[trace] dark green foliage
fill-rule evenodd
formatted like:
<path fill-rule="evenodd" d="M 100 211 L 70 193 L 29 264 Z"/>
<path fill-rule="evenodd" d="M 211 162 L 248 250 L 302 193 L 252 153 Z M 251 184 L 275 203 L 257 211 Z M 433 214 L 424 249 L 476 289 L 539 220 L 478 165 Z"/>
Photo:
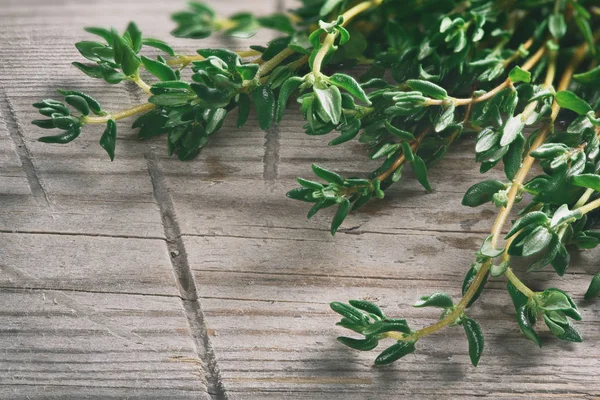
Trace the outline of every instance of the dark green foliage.
<path fill-rule="evenodd" d="M 331 207 L 331 235 L 341 232 L 349 213 L 386 196 L 388 189 L 410 174 L 429 192 L 433 190 L 428 173 L 464 134 L 475 138 L 474 158 L 483 174 L 502 163 L 506 180 L 486 179 L 472 185 L 463 196 L 462 204 L 472 208 L 491 202 L 500 210 L 499 223 L 511 218 L 508 212 L 516 205 L 520 212 L 504 238 L 500 238 L 504 226 L 495 227 L 475 252 L 475 260 L 464 278 L 461 301 L 456 302 L 444 292 L 421 297 L 415 306 L 441 308 L 441 322 L 413 332 L 405 320 L 388 318 L 377 305 L 363 300 L 331 303 L 331 308 L 343 317 L 337 324 L 363 337 L 341 337 L 337 340 L 352 349 L 371 350 L 387 339 L 396 340 L 374 360 L 379 365 L 391 363 L 415 351 L 415 342 L 445 326 L 462 326 L 466 333 L 471 361 L 476 367 L 482 354 L 484 340 L 480 326 L 464 312 L 480 297 L 489 276 L 510 279 L 507 289 L 513 301 L 518 325 L 524 336 L 541 346 L 536 323 L 541 320 L 558 339 L 576 342 L 583 340 L 571 321 L 582 318 L 570 297 L 556 288 L 535 292 L 525 286 L 511 269 L 512 258 L 525 257 L 531 272 L 551 265 L 559 276 L 568 270 L 572 249 L 594 249 L 600 245 L 600 233 L 597 229 L 600 205 L 600 74 L 597 33 L 599 21 L 596 2 L 590 0 L 456 1 L 344 0 L 302 0 L 291 13 L 260 16 L 242 12 L 224 19 L 203 3 L 191 2 L 187 10 L 174 14 L 174 36 L 201 40 L 217 31 L 239 38 L 250 38 L 262 27 L 282 33 L 267 44 L 248 46 L 253 50 L 238 54 L 228 49 L 200 48 L 195 55 L 181 56 L 163 40 L 146 38 L 134 22 L 123 31 L 94 27 L 84 29 L 96 37 L 75 44 L 86 63 L 77 61 L 72 64 L 88 76 L 114 84 L 129 80 L 149 92 L 148 102 L 127 111 L 107 112 L 92 96 L 74 90 L 61 90 L 64 101 L 49 99 L 33 104 L 44 118 L 31 121 L 41 129 L 60 129 L 58 134 L 39 138 L 42 142 L 66 144 L 78 137 L 83 127 L 94 124 L 107 125 L 99 141 L 112 161 L 115 155 L 118 120 L 140 113 L 132 124 L 141 140 L 165 134 L 169 154 L 188 161 L 198 155 L 233 112 L 238 128 L 255 119 L 264 131 L 281 121 L 289 102 L 302 113 L 306 135 L 330 135 L 323 142 L 335 147 L 354 140 L 366 146 L 365 156 L 380 163 L 373 170 L 351 176 L 312 164 L 313 179 L 298 178 L 299 187 L 289 189 L 288 198 L 309 203 L 307 219 Z M 441 173 L 455 187 L 460 187 L 458 159 L 446 160 Z M 600 293 L 600 278 L 594 277 L 585 296 L 590 301 Z M 358 77 L 351 68 L 360 62 L 368 65 Z M 526 176 L 532 160 L 538 164 L 534 176 Z M 191 78 L 181 71 L 190 66 Z M 411 173 L 406 174 L 405 164 L 410 164 Z"/>

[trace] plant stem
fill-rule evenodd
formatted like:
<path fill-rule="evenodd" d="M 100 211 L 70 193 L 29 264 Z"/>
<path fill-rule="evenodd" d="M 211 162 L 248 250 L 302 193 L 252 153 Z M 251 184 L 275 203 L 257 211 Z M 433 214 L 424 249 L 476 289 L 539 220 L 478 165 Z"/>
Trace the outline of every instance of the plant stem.
<path fill-rule="evenodd" d="M 322 63 L 324 59 L 333 45 L 338 32 L 327 34 L 313 61 L 313 74 L 317 77 L 321 75 L 321 71 Z M 343 19 L 342 26 L 346 25 L 351 19 L 370 8 L 379 6 L 383 0 L 369 0 L 358 4 L 342 14 Z"/>
<path fill-rule="evenodd" d="M 105 116 L 99 117 L 91 117 L 87 116 L 82 118 L 82 122 L 86 124 L 101 124 L 105 123 L 109 120 L 119 120 L 140 113 L 149 111 L 155 108 L 155 105 L 151 103 L 147 103 L 113 114 L 109 114 Z"/>
<path fill-rule="evenodd" d="M 536 294 L 532 290 L 527 287 L 514 273 L 512 269 L 513 268 L 508 267 L 505 272 L 504 274 L 509 281 L 513 284 L 513 286 L 529 298 L 531 298 Z"/>
<path fill-rule="evenodd" d="M 258 76 L 260 77 L 268 73 L 284 60 L 296 52 L 290 48 L 286 48 L 269 60 L 265 62 L 259 67 Z"/>
<path fill-rule="evenodd" d="M 541 145 L 545 142 L 548 133 L 552 131 L 553 124 L 560 109 L 555 100 L 552 107 L 552 114 L 549 122 L 536 138 L 515 177 L 507 195 L 508 197 L 507 205 L 501 209 L 496 219 L 491 231 L 492 235 L 491 245 L 496 249 L 504 226 L 513 207 L 517 196 L 523 183 L 535 160 L 530 154 Z M 459 302 L 451 312 L 438 322 L 407 335 L 399 332 L 391 332 L 386 335 L 397 340 L 410 341 L 415 341 L 420 338 L 436 332 L 453 323 L 461 316 L 469 303 L 476 293 L 483 282 L 492 265 L 491 258 L 480 267 L 480 268 L 471 284 L 464 295 Z M 560 81 L 557 91 L 566 90 L 572 78 L 575 69 L 584 57 L 587 47 L 588 46 L 584 45 L 577 50 L 572 59 L 566 68 Z M 593 203 L 599 203 L 591 207 L 600 207 L 600 199 Z M 593 204 L 589 203 L 587 207 Z"/>
<path fill-rule="evenodd" d="M 573 209 L 577 209 L 583 206 L 589 199 L 594 192 L 594 189 L 588 188 L 581 197 L 578 201 L 574 206 Z"/>
<path fill-rule="evenodd" d="M 139 75 L 137 75 L 132 79 L 132 83 L 133 82 L 146 92 L 147 94 L 151 94 L 151 86 L 147 84 L 144 80 L 141 79 Z"/>
<path fill-rule="evenodd" d="M 483 102 L 495 96 L 499 92 L 512 84 L 512 80 L 508 78 L 493 89 L 478 97 L 464 98 L 456 98 L 450 97 L 450 100 L 453 101 L 456 106 L 459 106 Z M 542 47 L 520 68 L 526 71 L 530 70 L 542 58 L 546 51 L 546 47 Z M 429 106 L 442 105 L 449 100 L 446 99 L 442 100 L 432 99 L 428 99 L 425 104 Z"/>
<path fill-rule="evenodd" d="M 374 179 L 381 181 L 382 183 L 386 179 L 403 164 L 406 160 L 404 153 L 402 153 L 392 165 L 388 169 Z M 417 149 L 426 135 L 430 131 L 427 129 L 420 134 L 413 142 L 410 146 L 413 152 L 416 152 Z"/>
<path fill-rule="evenodd" d="M 514 61 L 520 57 L 520 53 L 518 49 L 517 51 L 503 62 L 503 64 L 505 68 L 509 65 Z M 536 38 L 532 37 L 531 38 L 524 43 L 523 43 L 522 47 L 526 50 L 528 50 L 533 44 L 535 39 Z"/>
<path fill-rule="evenodd" d="M 586 205 L 579 208 L 579 212 L 580 210 L 582 214 L 585 214 L 595 209 L 600 207 L 600 198 L 597 199 L 591 202 Z"/>
<path fill-rule="evenodd" d="M 185 55 L 183 56 L 179 56 L 175 58 L 167 60 L 166 63 L 171 66 L 178 65 L 186 65 L 194 61 L 200 61 L 206 59 L 200 55 Z M 239 51 L 235 53 L 242 58 L 250 57 L 262 54 L 258 51 L 254 50 L 249 50 L 245 51 Z"/>

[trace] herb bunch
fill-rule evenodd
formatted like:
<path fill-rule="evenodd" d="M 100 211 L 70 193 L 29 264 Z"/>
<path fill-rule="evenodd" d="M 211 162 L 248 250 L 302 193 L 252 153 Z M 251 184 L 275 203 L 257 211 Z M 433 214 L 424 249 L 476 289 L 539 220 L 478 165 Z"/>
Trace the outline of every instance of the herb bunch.
<path fill-rule="evenodd" d="M 337 324 L 361 336 L 337 338 L 342 344 L 358 350 L 371 350 L 388 338 L 394 342 L 376 357 L 375 364 L 388 364 L 414 351 L 417 341 L 448 326 L 463 326 L 473 366 L 478 364 L 485 342 L 479 325 L 466 311 L 479 298 L 489 277 L 505 277 L 515 307 L 517 324 L 525 337 L 542 346 L 537 330 L 542 321 L 556 338 L 579 343 L 583 339 L 573 323 L 582 318 L 568 293 L 552 287 L 537 293 L 525 285 L 512 270 L 513 259 L 524 258 L 531 271 L 551 267 L 562 277 L 568 267 L 573 250 L 598 248 L 600 231 L 593 229 L 600 214 L 600 26 L 600 8 L 594 0 L 303 0 L 301 6 L 289 13 L 257 17 L 246 12 L 222 19 L 208 6 L 197 2 L 172 16 L 177 25 L 173 36 L 200 40 L 218 31 L 230 36 L 250 38 L 262 27 L 279 31 L 283 36 L 240 53 L 224 49 L 199 49 L 195 55 L 179 55 L 164 41 L 144 37 L 134 22 L 121 34 L 116 29 L 86 28 L 99 41 L 82 41 L 75 45 L 87 62 L 72 64 L 90 77 L 105 80 L 109 85 L 131 80 L 149 95 L 147 103 L 117 113 L 104 110 L 95 98 L 75 90 L 60 90 L 64 101 L 49 99 L 33 104 L 46 119 L 32 121 L 41 128 L 62 130 L 60 134 L 39 138 L 43 142 L 64 144 L 76 139 L 87 124 L 107 124 L 100 142 L 112 161 L 115 155 L 117 121 L 136 115 L 133 126 L 142 140 L 165 134 L 169 153 L 184 161 L 195 158 L 236 108 L 237 127 L 244 126 L 253 107 L 262 130 L 283 119 L 289 100 L 295 99 L 305 119 L 304 131 L 309 135 L 332 135 L 330 147 L 357 140 L 368 148 L 370 159 L 382 160 L 379 168 L 357 177 L 345 177 L 322 166 L 313 165 L 314 180 L 298 178 L 299 187 L 287 192 L 287 197 L 312 204 L 307 218 L 326 208 L 335 207 L 330 232 L 335 234 L 349 212 L 384 196 L 387 189 L 401 180 L 407 163 L 424 189 L 433 190 L 427 173 L 463 134 L 476 135 L 475 158 L 482 174 L 502 164 L 505 180 L 486 179 L 470 187 L 461 204 L 473 208 L 491 201 L 499 212 L 465 277 L 459 302 L 443 292 L 421 297 L 414 306 L 441 308 L 440 320 L 429 326 L 413 330 L 404 319 L 387 317 L 377 305 L 363 300 L 331 303 L 331 308 L 343 317 Z M 584 298 L 591 299 L 600 294 L 600 274 L 593 278 Z M 505 235 L 503 230 L 516 203 L 521 203 L 520 212 Z M 140 54 L 144 47 L 153 47 L 165 54 L 152 58 Z M 361 64 L 359 79 L 343 73 Z M 156 79 L 146 84 L 139 70 L 144 69 Z M 182 77 L 189 66 L 191 78 Z M 534 163 L 540 166 L 529 176 Z"/>

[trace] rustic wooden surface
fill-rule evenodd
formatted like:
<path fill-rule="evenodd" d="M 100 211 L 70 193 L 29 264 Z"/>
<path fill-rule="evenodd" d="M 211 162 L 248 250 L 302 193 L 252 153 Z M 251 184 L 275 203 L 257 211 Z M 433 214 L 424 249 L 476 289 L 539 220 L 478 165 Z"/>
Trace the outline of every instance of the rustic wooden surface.
<path fill-rule="evenodd" d="M 388 191 L 385 200 L 351 216 L 334 240 L 327 232 L 327 214 L 305 222 L 306 206 L 284 198 L 297 175 L 310 176 L 310 162 L 319 162 L 348 174 L 369 168 L 360 145 L 346 145 L 334 153 L 326 146 L 328 139 L 304 136 L 299 115 L 291 109 L 285 122 L 264 134 L 252 119 L 242 131 L 229 123 L 198 159 L 185 163 L 166 157 L 164 139 L 138 143 L 133 132 L 120 123 L 116 161 L 111 164 L 97 142 L 101 129 L 87 129 L 79 139 L 66 146 L 39 144 L 40 129 L 28 124 L 37 115 L 30 103 L 53 95 L 56 87 L 82 89 L 98 97 L 106 109 L 121 109 L 144 100 L 135 86 L 107 84 L 87 78 L 68 64 L 80 58 L 72 44 L 90 37 L 80 28 L 90 25 L 123 27 L 134 18 L 146 34 L 171 41 L 182 54 L 200 47 L 226 46 L 246 50 L 248 43 L 214 36 L 201 42 L 169 39 L 169 13 L 186 7 L 183 1 L 3 0 L 0 18 L 0 380 L 1 399 L 165 398 L 198 399 L 273 399 L 477 398 L 591 398 L 600 394 L 598 375 L 600 351 L 599 306 L 583 302 L 582 293 L 598 267 L 598 252 L 578 255 L 564 279 L 544 270 L 536 274 L 538 289 L 557 285 L 573 293 L 585 320 L 579 325 L 587 343 L 576 345 L 553 340 L 543 333 L 544 351 L 520 337 L 502 279 L 494 280 L 471 314 L 481 322 L 488 342 L 479 368 L 470 367 L 463 331 L 453 328 L 421 341 L 418 353 L 386 368 L 373 368 L 374 352 L 364 354 L 339 346 L 334 337 L 345 332 L 335 327 L 336 315 L 327 308 L 330 301 L 361 297 L 379 302 L 390 315 L 400 314 L 419 327 L 436 319 L 436 313 L 409 307 L 418 297 L 441 289 L 457 296 L 462 277 L 494 215 L 492 206 L 474 210 L 458 206 L 463 193 L 479 177 L 472 155 L 473 142 L 463 142 L 430 174 L 436 190 L 428 195 L 410 179 Z M 285 7 L 276 0 L 245 2 L 225 0 L 210 2 L 222 14 L 247 9 L 263 14 Z M 275 36 L 267 30 L 249 41 L 258 45 Z"/>

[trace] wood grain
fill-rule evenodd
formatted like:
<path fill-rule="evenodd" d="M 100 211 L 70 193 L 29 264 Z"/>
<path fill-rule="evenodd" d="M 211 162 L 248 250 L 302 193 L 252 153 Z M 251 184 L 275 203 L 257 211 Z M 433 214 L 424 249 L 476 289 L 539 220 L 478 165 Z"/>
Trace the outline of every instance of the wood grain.
<path fill-rule="evenodd" d="M 292 104 L 282 124 L 262 133 L 253 114 L 244 129 L 236 129 L 231 118 L 198 159 L 184 163 L 166 156 L 164 138 L 139 143 L 127 123 L 120 124 L 116 159 L 112 164 L 97 143 L 102 127 L 91 129 L 67 147 L 37 143 L 41 131 L 28 123 L 37 116 L 30 103 L 54 95 L 55 87 L 78 88 L 96 96 L 107 109 L 115 110 L 144 101 L 144 96 L 132 85 L 110 85 L 85 77 L 67 63 L 81 59 L 72 43 L 90 38 L 80 28 L 90 25 L 123 27 L 133 18 L 147 34 L 171 42 L 181 53 L 191 53 L 198 47 L 225 46 L 242 50 L 277 36 L 265 30 L 249 41 L 236 41 L 213 36 L 201 42 L 170 38 L 167 13 L 185 8 L 185 1 L 130 0 L 73 1 L 5 0 L 0 18 L 0 225 L 0 399 L 161 399 L 351 399 L 408 398 L 589 399 L 599 395 L 600 308 L 581 299 L 590 278 L 598 269 L 598 251 L 577 254 L 563 279 L 545 269 L 530 276 L 534 289 L 558 286 L 573 293 L 585 319 L 578 325 L 587 342 L 577 345 L 556 341 L 544 332 L 542 352 L 520 335 L 503 279 L 495 279 L 470 314 L 482 324 L 487 343 L 479 368 L 471 367 L 461 328 L 448 329 L 419 343 L 418 352 L 389 367 L 373 368 L 375 352 L 361 353 L 339 345 L 334 337 L 348 333 L 334 325 L 338 319 L 327 303 L 361 297 L 377 302 L 389 315 L 406 317 L 414 328 L 436 320 L 437 312 L 409 307 L 420 296 L 443 290 L 458 298 L 462 279 L 497 210 L 491 205 L 472 210 L 458 205 L 466 188 L 482 179 L 473 158 L 473 139 L 465 138 L 430 174 L 435 191 L 427 195 L 407 172 L 405 180 L 386 192 L 386 197 L 351 215 L 334 239 L 328 233 L 329 213 L 305 220 L 307 205 L 287 199 L 284 192 L 296 186 L 295 176 L 311 177 L 310 163 L 318 163 L 347 175 L 358 175 L 375 167 L 359 144 L 347 144 L 333 150 L 326 145 L 332 136 L 308 137 L 302 131 L 303 119 Z M 246 9 L 262 15 L 294 5 L 290 2 L 221 0 L 210 2 L 223 16 Z M 488 177 L 502 177 L 501 170 L 493 170 Z"/>

